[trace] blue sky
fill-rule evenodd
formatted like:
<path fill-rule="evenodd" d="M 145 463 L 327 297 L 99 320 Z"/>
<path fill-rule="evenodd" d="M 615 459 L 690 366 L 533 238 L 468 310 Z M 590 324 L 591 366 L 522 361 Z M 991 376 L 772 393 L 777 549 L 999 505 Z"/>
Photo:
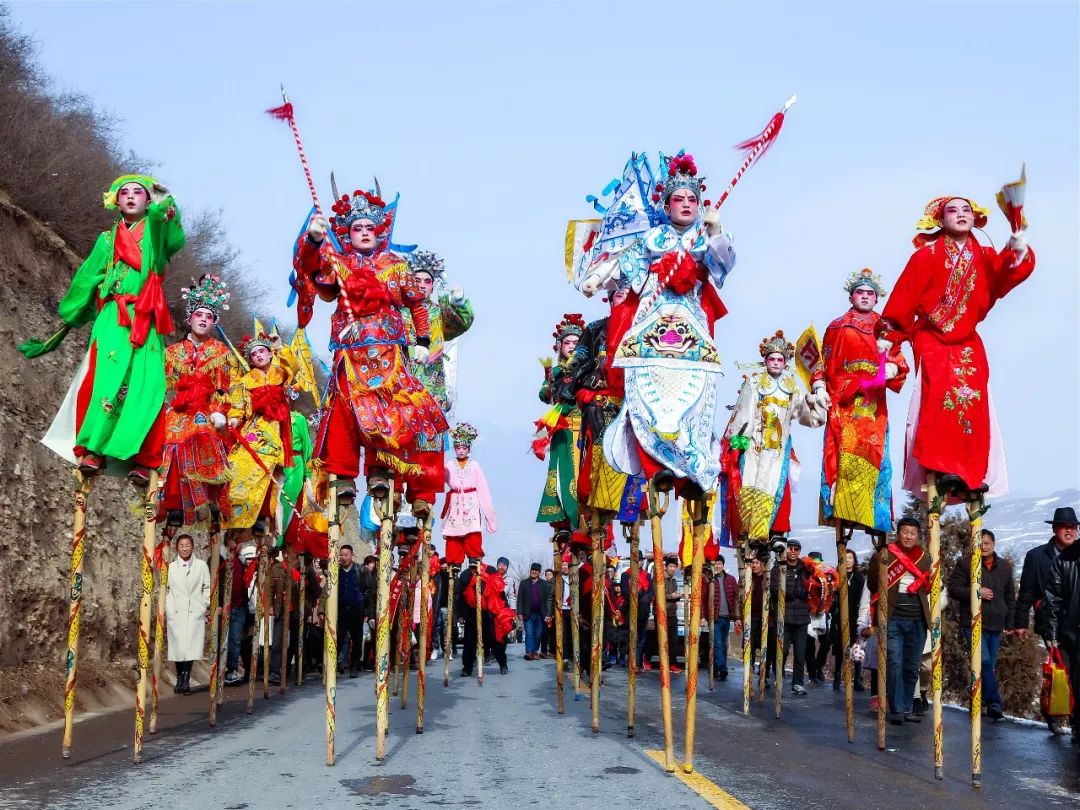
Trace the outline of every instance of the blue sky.
<path fill-rule="evenodd" d="M 553 325 L 565 311 L 600 318 L 603 304 L 586 300 L 564 281 L 562 242 L 566 219 L 590 216 L 584 198 L 618 174 L 629 152 L 687 149 L 720 189 L 741 162 L 731 145 L 756 133 L 789 94 L 800 95 L 777 146 L 747 176 L 724 206 L 724 224 L 734 232 L 740 260 L 721 294 L 731 313 L 716 329 L 728 370 L 724 390 L 733 403 L 740 377 L 733 363 L 755 360 L 758 341 L 778 328 L 797 335 L 811 320 L 821 329 L 848 306 L 840 286 L 850 271 L 870 265 L 891 285 L 911 252 L 912 227 L 927 200 L 941 193 L 969 195 L 992 208 L 994 192 L 1027 162 L 1029 239 L 1039 259 L 1035 275 L 996 307 L 983 327 L 1015 494 L 1040 494 L 1080 484 L 1077 347 L 1080 88 L 1077 3 L 434 4 L 102 3 L 14 3 L 15 20 L 41 41 L 41 64 L 62 88 L 84 92 L 121 118 L 124 144 L 158 162 L 158 173 L 187 207 L 222 208 L 229 237 L 270 292 L 271 314 L 284 321 L 291 243 L 310 203 L 288 128 L 261 112 L 279 102 L 279 81 L 290 91 L 322 198 L 330 198 L 328 175 L 334 169 L 343 191 L 370 184 L 371 174 L 403 195 L 395 238 L 444 254 L 450 278 L 474 300 L 478 322 L 461 346 L 460 416 L 486 428 L 476 456 L 497 473 L 495 498 L 506 526 L 488 550 L 542 546 L 544 530 L 531 526 L 545 467 L 526 454 L 532 422 L 544 410 L 536 395 Z M 794 441 L 805 471 L 795 506 L 795 524 L 814 523 L 822 434 L 798 428 Z M 891 399 L 894 437 L 901 435 L 910 389 Z M 326 346 L 328 309 L 316 309 L 313 343 Z M 1007 225 L 995 209 L 988 231 L 998 247 L 1007 239 Z M 903 449 L 894 438 L 893 461 L 899 467 Z"/>

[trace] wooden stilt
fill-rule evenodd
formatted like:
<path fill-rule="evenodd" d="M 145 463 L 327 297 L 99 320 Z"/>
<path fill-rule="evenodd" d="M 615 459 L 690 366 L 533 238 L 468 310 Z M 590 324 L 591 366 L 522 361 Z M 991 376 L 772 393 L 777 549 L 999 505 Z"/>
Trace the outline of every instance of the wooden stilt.
<path fill-rule="evenodd" d="M 450 566 L 448 572 L 447 615 L 444 630 L 444 687 L 448 687 L 450 678 L 450 668 L 453 651 L 453 637 L 455 617 L 454 613 L 455 587 L 459 569 L 454 566 Z"/>
<path fill-rule="evenodd" d="M 296 687 L 302 687 L 304 679 L 304 666 L 305 642 L 307 623 L 307 561 L 304 553 L 297 556 L 301 576 L 299 584 L 298 607 L 299 612 L 298 623 Z"/>
<path fill-rule="evenodd" d="M 981 552 L 982 516 L 986 510 L 982 494 L 969 495 L 968 509 L 970 540 L 970 561 L 969 574 L 971 625 L 970 660 L 970 703 L 972 787 L 981 787 L 981 726 L 982 704 L 982 635 L 983 627 L 982 604 L 982 576 L 983 566 Z"/>
<path fill-rule="evenodd" d="M 743 626 L 743 644 L 742 648 L 743 668 L 743 714 L 749 717 L 752 689 L 752 623 L 749 619 L 752 614 L 752 592 L 753 588 L 752 569 L 753 550 L 748 540 L 744 538 L 742 550 L 743 563 L 742 578 L 742 591 L 743 613 L 744 617 L 748 617 Z"/>
<path fill-rule="evenodd" d="M 779 563 L 779 571 L 777 585 L 776 631 L 775 666 L 774 682 L 773 686 L 774 694 L 774 715 L 777 720 L 781 717 L 784 674 L 786 595 L 787 569 L 786 548 L 777 552 Z M 771 571 L 765 574 L 771 581 Z M 767 602 L 763 600 L 763 611 Z"/>
<path fill-rule="evenodd" d="M 851 638 L 848 579 L 846 555 L 848 542 L 850 538 L 850 529 L 845 528 L 842 521 L 837 518 L 835 527 L 837 556 L 838 562 L 839 592 L 840 645 L 842 657 L 842 664 L 838 660 L 837 665 L 842 667 L 842 673 L 845 697 L 845 718 L 848 743 L 853 743 L 855 739 L 853 680 L 852 664 L 850 654 Z"/>
<path fill-rule="evenodd" d="M 590 679 L 591 683 L 590 696 L 593 735 L 600 733 L 599 709 L 601 675 L 603 666 L 602 651 L 605 579 L 604 539 L 606 535 L 606 521 L 602 521 L 598 512 L 594 512 L 591 520 L 592 566 L 591 618 Z"/>
<path fill-rule="evenodd" d="M 700 657 L 700 634 L 704 543 L 708 516 L 707 503 L 704 496 L 699 500 L 691 502 L 691 513 L 693 521 L 692 546 L 693 551 L 690 582 L 689 614 L 686 620 L 686 707 L 684 772 L 693 773 L 694 750 L 696 730 L 696 703 Z"/>
<path fill-rule="evenodd" d="M 250 715 L 254 710 L 254 701 L 259 669 L 259 658 L 261 642 L 261 626 L 265 616 L 264 603 L 261 597 L 261 582 L 260 578 L 261 560 L 264 553 L 265 538 L 260 538 L 257 543 L 254 582 L 256 595 L 255 606 L 255 623 L 251 642 L 250 663 L 249 670 L 246 674 L 248 679 L 248 691 L 246 713 Z M 250 603 L 250 585 L 246 591 Z"/>
<path fill-rule="evenodd" d="M 927 484 L 929 535 L 929 552 L 931 564 L 931 588 L 929 601 L 931 625 L 930 629 L 932 668 L 932 715 L 933 729 L 934 775 L 936 779 L 943 779 L 943 761 L 944 757 L 942 699 L 943 666 L 942 651 L 941 555 L 940 551 L 941 535 L 940 516 L 944 500 L 938 494 L 936 473 L 929 473 Z M 887 578 L 881 581 L 886 591 L 888 582 Z M 886 634 L 879 641 L 888 639 Z"/>
<path fill-rule="evenodd" d="M 133 762 L 138 765 L 142 760 L 146 693 L 149 677 L 150 660 L 149 637 L 151 626 L 152 594 L 153 590 L 153 556 L 154 552 L 157 508 L 159 492 L 159 476 L 157 470 L 152 470 L 145 496 L 143 514 L 143 541 L 140 574 L 139 626 L 137 641 L 137 657 L 139 676 L 135 700 L 135 741 L 133 751 Z"/>
<path fill-rule="evenodd" d="M 771 556 L 763 566 L 762 589 L 761 625 L 757 661 L 758 669 L 757 698 L 760 705 L 764 705 L 765 699 L 766 684 L 769 672 L 768 667 L 769 640 L 771 605 L 772 600 L 771 585 L 773 561 Z"/>
<path fill-rule="evenodd" d="M 420 526 L 421 549 L 419 557 L 420 575 L 420 614 L 417 659 L 418 664 L 417 675 L 417 711 L 416 734 L 422 734 L 424 730 L 424 707 L 426 688 L 426 671 L 429 655 L 429 634 L 428 630 L 429 612 L 428 601 L 430 594 L 430 563 L 429 559 L 430 519 L 424 519 Z"/>
<path fill-rule="evenodd" d="M 232 595 L 234 575 L 234 560 L 238 552 L 234 543 L 232 550 L 227 554 L 223 588 L 224 597 L 222 611 L 222 630 L 220 638 L 220 644 L 221 652 L 218 663 L 218 679 L 219 687 L 216 697 L 211 696 L 211 705 L 209 715 L 209 723 L 211 727 L 216 726 L 218 706 L 223 703 L 224 685 L 224 677 L 227 669 L 232 605 Z"/>
<path fill-rule="evenodd" d="M 580 576 L 579 571 L 580 561 L 578 555 L 574 553 L 571 560 L 569 579 L 571 592 L 570 603 L 571 612 L 572 660 L 573 664 L 571 681 L 574 689 L 574 700 L 578 701 L 581 684 L 581 667 L 580 654 L 581 650 L 580 633 Z"/>
<path fill-rule="evenodd" d="M 219 684 L 219 671 L 221 655 L 221 637 L 220 628 L 223 617 L 220 608 L 220 565 L 221 561 L 219 527 L 213 517 L 208 537 L 210 560 L 210 577 L 211 589 L 209 610 L 210 628 L 207 659 L 209 660 L 208 674 L 209 712 L 209 723 L 212 727 L 216 722 L 217 693 Z"/>
<path fill-rule="evenodd" d="M 476 604 L 475 616 L 477 637 L 476 652 L 477 681 L 479 686 L 483 687 L 484 657 L 483 624 L 482 619 L 482 580 L 483 560 L 479 558 L 476 562 L 476 573 L 473 579 L 473 585 L 475 590 Z"/>
<path fill-rule="evenodd" d="M 337 634 L 338 624 L 340 572 L 339 554 L 341 542 L 341 518 L 338 500 L 339 477 L 331 473 L 328 477 L 329 483 L 328 512 L 328 561 L 325 587 L 326 601 L 324 612 L 324 660 L 325 700 L 326 766 L 333 766 L 336 762 L 336 695 L 338 659 L 339 655 Z"/>
<path fill-rule="evenodd" d="M 661 704 L 664 738 L 665 770 L 672 774 L 675 770 L 673 728 L 671 709 L 671 680 L 666 603 L 666 590 L 662 532 L 662 519 L 668 508 L 670 501 L 669 493 L 663 493 L 663 502 L 654 483 L 650 483 L 649 499 L 650 526 L 653 545 L 655 602 L 655 622 L 658 640 L 660 667 Z"/>
<path fill-rule="evenodd" d="M 406 598 L 402 599 L 405 608 L 402 616 L 401 653 L 400 665 L 401 675 L 401 709 L 407 708 L 409 687 L 409 677 L 411 669 L 412 645 L 412 624 L 416 603 L 416 583 L 418 571 L 418 565 L 415 558 L 409 568 L 406 582 L 407 586 Z M 422 542 L 419 536 L 417 542 Z"/>
<path fill-rule="evenodd" d="M 65 658 L 66 674 L 64 700 L 64 726 L 62 748 L 62 758 L 70 758 L 73 740 L 73 723 L 75 706 L 81 621 L 84 564 L 86 548 L 85 541 L 86 537 L 85 522 L 88 498 L 93 488 L 94 478 L 75 471 L 76 485 L 74 504 L 69 587 L 69 610 L 67 630 L 67 646 Z"/>
<path fill-rule="evenodd" d="M 259 625 L 261 638 L 261 665 L 264 700 L 269 698 L 270 657 L 272 645 L 271 627 L 273 620 L 273 610 L 269 601 L 270 571 L 270 559 L 271 549 L 269 540 L 261 545 L 258 568 L 259 580 L 259 600 L 262 607 L 263 622 Z"/>
<path fill-rule="evenodd" d="M 156 609 L 154 613 L 150 717 L 148 729 L 151 734 L 156 733 L 159 695 L 159 685 L 161 681 L 162 662 L 165 648 L 165 605 L 168 582 L 169 565 L 171 561 L 171 532 L 167 527 L 163 532 L 159 547 L 160 553 L 155 548 L 155 568 L 157 575 Z"/>
<path fill-rule="evenodd" d="M 710 580 L 707 595 L 708 602 L 707 607 L 707 617 L 709 641 L 708 660 L 708 687 L 710 692 L 715 690 L 715 669 L 716 639 L 715 626 L 716 622 L 715 609 L 715 600 L 717 583 L 714 575 Z M 726 649 L 723 654 L 726 656 Z"/>
<path fill-rule="evenodd" d="M 556 709 L 558 714 L 564 714 L 565 708 L 563 663 L 563 622 L 562 607 L 564 591 L 561 569 L 561 556 L 559 543 L 556 538 L 553 542 L 553 569 L 555 573 L 553 608 L 553 622 L 555 658 L 556 692 Z"/>
<path fill-rule="evenodd" d="M 876 678 L 878 703 L 876 739 L 878 750 L 883 752 L 886 747 L 887 677 L 887 649 L 888 601 L 888 565 L 885 555 L 887 545 L 885 535 L 874 538 L 878 557 L 878 578 L 879 586 L 876 610 L 877 657 L 878 669 Z"/>
<path fill-rule="evenodd" d="M 376 681 L 375 685 L 376 701 L 376 762 L 381 763 L 385 760 L 386 742 L 389 718 L 389 684 L 391 617 L 389 610 L 394 513 L 393 504 L 393 479 L 389 478 L 386 491 L 373 492 L 381 524 L 378 553 L 378 584 L 376 638 Z"/>
<path fill-rule="evenodd" d="M 283 562 L 285 575 L 284 580 L 284 592 L 283 597 L 284 601 L 282 634 L 281 639 L 279 679 L 279 694 L 285 694 L 288 680 L 287 676 L 291 638 L 290 627 L 291 621 L 293 588 L 292 571 L 296 564 L 296 554 L 290 549 L 286 549 L 286 557 Z"/>
<path fill-rule="evenodd" d="M 628 666 L 628 684 L 627 737 L 634 738 L 636 702 L 636 682 L 639 663 L 638 658 L 638 641 L 640 574 L 640 519 L 629 527 L 630 569 L 629 617 Z"/>

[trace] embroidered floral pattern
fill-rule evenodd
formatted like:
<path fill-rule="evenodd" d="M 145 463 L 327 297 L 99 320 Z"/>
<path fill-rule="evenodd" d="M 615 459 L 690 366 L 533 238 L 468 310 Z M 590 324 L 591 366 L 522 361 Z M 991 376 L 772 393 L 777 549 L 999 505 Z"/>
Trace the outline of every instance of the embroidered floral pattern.
<path fill-rule="evenodd" d="M 976 371 L 972 358 L 973 350 L 970 346 L 962 350 L 960 358 L 960 365 L 953 369 L 957 379 L 957 385 L 947 392 L 944 401 L 944 406 L 947 410 L 955 411 L 964 433 L 969 435 L 973 433 L 971 420 L 966 416 L 966 411 L 982 398 L 982 391 L 971 387 L 966 379 Z"/>
<path fill-rule="evenodd" d="M 951 238 L 943 237 L 942 241 L 951 270 L 942 299 L 927 318 L 943 333 L 951 332 L 960 318 L 966 313 L 968 300 L 975 286 L 977 273 L 974 264 L 974 254 L 970 246 L 971 239 L 961 249 Z"/>

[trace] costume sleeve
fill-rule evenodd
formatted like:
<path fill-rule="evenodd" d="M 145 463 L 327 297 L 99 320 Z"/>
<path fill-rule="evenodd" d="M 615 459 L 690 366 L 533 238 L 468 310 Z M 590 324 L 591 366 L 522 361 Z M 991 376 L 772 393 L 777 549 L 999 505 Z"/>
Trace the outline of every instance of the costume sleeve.
<path fill-rule="evenodd" d="M 460 302 L 454 304 L 447 295 L 439 300 L 443 324 L 443 335 L 445 341 L 455 340 L 470 329 L 474 321 L 474 312 L 470 299 L 464 299 Z"/>
<path fill-rule="evenodd" d="M 736 262 L 736 255 L 732 235 L 726 231 L 716 236 L 709 238 L 704 258 L 704 263 L 716 288 L 722 288 L 726 277 L 734 267 Z"/>
<path fill-rule="evenodd" d="M 618 272 L 614 275 L 619 278 L 619 286 L 630 286 L 634 292 L 640 294 L 645 285 L 649 273 L 649 269 L 644 240 L 640 238 L 616 256 L 616 265 Z"/>
<path fill-rule="evenodd" d="M 755 394 L 752 378 L 747 377 L 743 382 L 739 390 L 738 398 L 725 434 L 725 438 L 729 439 L 741 433 L 748 438 L 753 435 L 753 409 Z"/>
<path fill-rule="evenodd" d="M 293 352 L 289 346 L 283 344 L 275 353 L 275 362 L 282 370 L 286 376 L 285 384 L 291 381 L 299 366 L 299 364 Z"/>
<path fill-rule="evenodd" d="M 540 401 L 546 404 L 553 404 L 554 400 L 552 393 L 552 382 L 558 372 L 559 366 L 550 366 L 545 368 L 544 379 L 539 390 L 539 397 Z"/>
<path fill-rule="evenodd" d="M 924 295 L 930 276 L 927 266 L 930 254 L 930 247 L 922 247 L 912 255 L 897 281 L 882 314 L 899 332 L 902 340 L 910 341 L 915 323 L 918 306 Z"/>
<path fill-rule="evenodd" d="M 886 361 L 897 365 L 897 375 L 891 379 L 886 381 L 886 387 L 895 393 L 899 393 L 902 389 L 910 370 L 909 366 L 905 357 L 898 344 L 894 342 L 886 355 Z"/>
<path fill-rule="evenodd" d="M 166 387 L 167 391 L 175 389 L 179 378 L 179 372 L 176 366 L 176 355 L 178 349 L 183 343 L 177 343 L 167 348 L 165 352 L 165 371 Z"/>
<path fill-rule="evenodd" d="M 110 232 L 103 232 L 98 237 L 91 252 L 77 270 L 66 293 L 59 303 L 59 315 L 64 323 L 72 327 L 79 327 L 94 320 L 98 312 L 96 304 L 97 289 L 104 279 L 108 265 L 111 259 L 112 242 Z"/>
<path fill-rule="evenodd" d="M 870 628 L 870 592 L 869 588 L 863 587 L 858 606 L 856 629 L 859 634 L 864 630 Z"/>
<path fill-rule="evenodd" d="M 216 370 L 215 381 L 215 392 L 212 398 L 213 410 L 226 415 L 228 414 L 231 395 L 240 375 L 238 365 L 231 352 L 227 348 L 223 360 Z"/>
<path fill-rule="evenodd" d="M 998 255 L 994 253 L 992 248 L 983 247 L 987 260 L 994 269 L 993 279 L 991 289 L 991 305 L 1009 293 L 1017 286 L 1028 279 L 1035 269 L 1035 258 L 1033 250 L 1029 248 L 1023 259 L 1013 267 L 1015 256 L 1014 252 L 1005 247 Z"/>
<path fill-rule="evenodd" d="M 426 304 L 423 293 L 412 275 L 404 269 L 399 269 L 397 279 L 399 292 L 401 300 L 401 305 L 409 310 L 416 335 L 417 344 L 425 346 L 430 345 L 430 322 Z"/>
<path fill-rule="evenodd" d="M 238 419 L 242 422 L 246 420 L 251 411 L 250 400 L 250 395 L 248 389 L 248 377 L 254 372 L 249 372 L 239 378 L 230 395 L 230 408 L 228 414 L 228 418 L 234 418 Z"/>
<path fill-rule="evenodd" d="M 497 527 L 496 516 L 487 482 L 482 470 L 477 464 L 475 472 L 477 493 L 479 497 L 481 513 L 487 525 L 488 531 L 492 533 L 496 533 Z"/>
<path fill-rule="evenodd" d="M 160 201 L 151 203 L 147 210 L 147 229 L 155 260 L 153 269 L 156 274 L 162 274 L 166 265 L 173 256 L 182 249 L 185 243 L 185 236 L 181 222 L 180 210 L 173 197 L 169 195 Z M 167 218 L 170 207 L 174 213 L 171 218 Z"/>

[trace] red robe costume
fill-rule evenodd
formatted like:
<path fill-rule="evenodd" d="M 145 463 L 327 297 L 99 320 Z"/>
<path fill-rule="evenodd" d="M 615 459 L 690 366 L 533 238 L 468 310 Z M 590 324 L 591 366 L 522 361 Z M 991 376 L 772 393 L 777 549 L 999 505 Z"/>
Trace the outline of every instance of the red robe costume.
<path fill-rule="evenodd" d="M 415 445 L 421 436 L 430 442 L 449 427 L 435 399 L 409 369 L 407 330 L 400 309 L 409 309 L 418 340 L 425 343 L 430 337 L 429 320 L 423 294 L 403 259 L 385 249 L 366 256 L 348 246 L 339 254 L 327 238 L 317 245 L 305 235 L 298 240 L 294 263 L 297 273 L 332 291 L 338 305 L 331 319 L 331 344 L 334 354 L 331 382 L 316 443 L 316 454 L 324 461 L 327 472 L 353 479 L 359 474 L 360 447 L 368 449 L 365 467 L 386 466 L 414 480 L 413 490 L 440 490 L 443 477 L 440 453 L 421 455 Z"/>
<path fill-rule="evenodd" d="M 165 511 L 183 511 L 184 526 L 196 523 L 196 512 L 220 496 L 219 487 L 231 478 L 226 445 L 210 420 L 211 412 L 228 416 L 230 404 L 229 395 L 239 364 L 226 344 L 212 337 L 197 345 L 190 336 L 166 348 L 165 369 L 167 388 L 174 393 L 165 415 L 164 457 L 161 475 L 165 485 L 161 505 Z"/>
<path fill-rule="evenodd" d="M 823 367 L 814 373 L 811 384 L 823 380 L 832 403 L 825 429 L 821 495 L 822 523 L 830 526 L 837 517 L 876 531 L 892 531 L 892 478 L 888 447 L 888 417 L 886 390 L 899 393 L 907 376 L 908 365 L 896 342 L 886 353 L 885 362 L 897 365 L 897 375 L 879 387 L 867 388 L 862 383 L 875 380 L 882 357 L 876 341 L 881 337 L 889 337 L 884 319 L 876 312 L 861 313 L 853 308 L 827 326 L 822 343 Z"/>
<path fill-rule="evenodd" d="M 991 498 L 1007 492 L 1004 455 L 988 389 L 988 365 L 985 350 L 976 328 L 997 302 L 1032 274 L 1036 260 L 1031 250 L 1014 266 L 1015 254 L 1007 249 L 1000 253 L 979 244 L 972 234 L 961 248 L 947 235 L 942 235 L 915 251 L 901 275 L 882 313 L 913 346 L 917 384 L 909 410 L 905 462 L 905 489 L 920 496 L 926 470 L 959 475 L 970 489 L 989 484 Z"/>

